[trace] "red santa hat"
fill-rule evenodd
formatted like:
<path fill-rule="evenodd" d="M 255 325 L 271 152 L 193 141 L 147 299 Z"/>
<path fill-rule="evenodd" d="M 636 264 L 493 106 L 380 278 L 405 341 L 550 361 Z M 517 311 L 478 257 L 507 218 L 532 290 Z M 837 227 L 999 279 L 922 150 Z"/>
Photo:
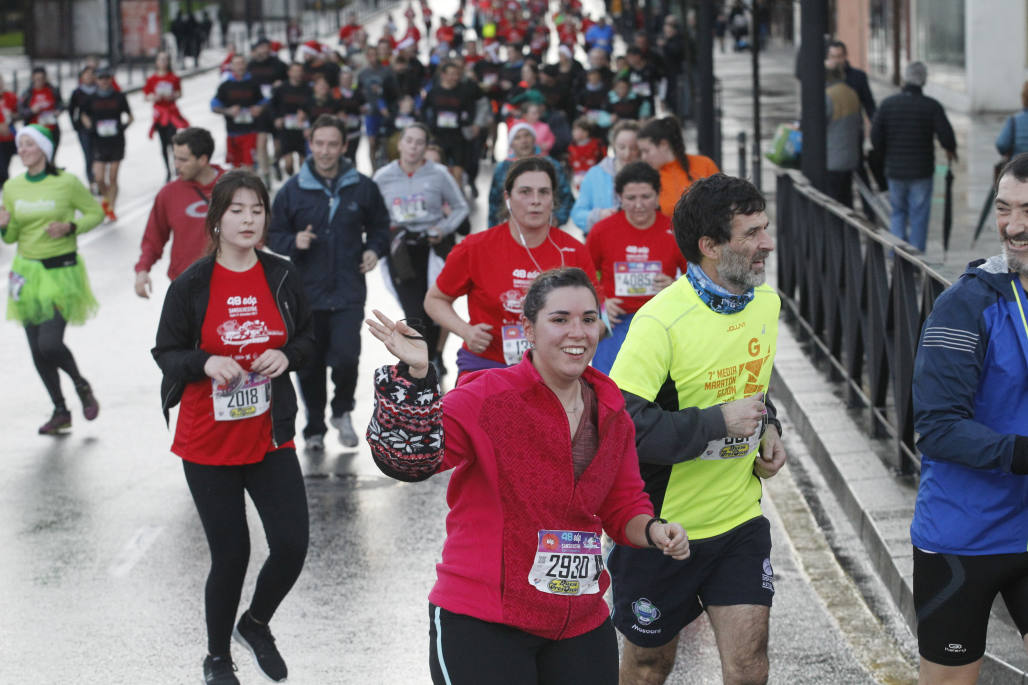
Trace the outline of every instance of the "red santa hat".
<path fill-rule="evenodd" d="M 318 40 L 311 40 L 303 43 L 298 49 L 298 53 L 301 59 L 306 59 L 309 57 L 316 57 L 322 55 L 326 49 Z"/>

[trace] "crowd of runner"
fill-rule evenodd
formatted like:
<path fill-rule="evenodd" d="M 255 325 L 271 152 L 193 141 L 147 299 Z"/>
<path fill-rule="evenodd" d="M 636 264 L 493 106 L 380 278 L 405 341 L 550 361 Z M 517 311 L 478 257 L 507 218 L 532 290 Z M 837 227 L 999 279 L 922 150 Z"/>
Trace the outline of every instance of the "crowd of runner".
<path fill-rule="evenodd" d="M 726 683 L 766 682 L 768 617 L 774 591 L 769 524 L 760 511 L 761 479 L 773 477 L 786 461 L 779 422 L 767 392 L 777 345 L 778 296 L 764 284 L 766 260 L 773 248 L 763 195 L 747 181 L 724 176 L 710 158 L 686 152 L 683 135 L 682 32 L 674 15 L 655 25 L 590 19 L 577 0 L 464 2 L 453 18 L 438 17 L 424 0 L 373 36 L 352 15 L 334 43 L 291 37 L 288 47 L 262 37 L 245 52 L 229 51 L 209 109 L 225 118 L 224 169 L 212 162 L 218 143 L 210 131 L 190 125 L 176 105 L 184 86 L 163 52 L 143 89 L 169 182 L 157 194 L 143 235 L 134 288 L 145 299 L 153 290 L 150 272 L 171 240 L 168 289 L 153 354 L 163 374 L 162 409 L 180 406 L 171 452 L 180 456 L 213 558 L 205 596 L 208 640 L 203 678 L 212 685 L 238 684 L 229 646 L 233 634 L 272 681 L 288 675 L 268 624 L 302 570 L 308 543 L 307 507 L 293 430 L 299 407 L 289 374 L 295 371 L 306 417 L 302 446 L 309 454 L 324 451 L 329 425 L 348 449 L 361 441 L 353 422 L 368 274 L 379 269 L 405 316 L 400 322 L 378 312 L 366 324 L 400 362 L 375 372 L 375 410 L 366 434 L 376 464 L 391 477 L 417 481 L 451 468 L 447 541 L 429 603 L 433 682 L 618 682 L 662 683 L 672 670 L 680 630 L 706 611 L 717 638 Z M 118 171 L 133 115 L 109 68 L 88 64 L 66 105 L 86 161 L 86 183 L 55 165 L 64 101 L 40 68 L 23 96 L 0 93 L 0 161 L 4 178 L 15 150 L 28 172 L 3 184 L 0 236 L 19 247 L 10 278 L 8 317 L 21 323 L 55 411 L 38 432 L 58 435 L 72 426 L 58 371 L 69 375 L 90 421 L 100 406 L 63 340 L 65 325 L 83 323 L 97 308 L 74 238 L 104 220 L 117 221 Z M 235 621 L 248 559 L 244 492 L 259 510 L 271 549 L 248 609 Z M 475 204 L 481 177 L 491 176 L 485 215 Z M 454 361 L 442 354 L 450 333 L 464 341 Z M 440 390 L 449 361 L 458 371 L 453 391 Z M 357 151 L 366 149 L 373 177 L 358 172 Z M 599 553 L 603 531 L 615 542 L 608 560 Z M 614 630 L 627 638 L 620 667 Z M 613 614 L 601 598 L 613 580 Z M 467 320 L 454 306 L 466 297 Z"/>

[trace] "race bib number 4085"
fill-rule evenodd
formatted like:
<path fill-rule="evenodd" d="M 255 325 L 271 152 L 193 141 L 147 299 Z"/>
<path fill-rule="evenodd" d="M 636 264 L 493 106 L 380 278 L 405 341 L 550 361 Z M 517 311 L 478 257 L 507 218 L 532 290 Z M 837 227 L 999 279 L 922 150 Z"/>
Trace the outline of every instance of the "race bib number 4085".
<path fill-rule="evenodd" d="M 599 593 L 600 581 L 604 568 L 599 533 L 577 531 L 539 530 L 535 560 L 529 574 L 529 583 L 543 593 L 570 596 Z"/>
<path fill-rule="evenodd" d="M 657 291 L 654 284 L 654 279 L 662 273 L 662 261 L 647 261 L 643 262 L 614 262 L 615 295 L 619 297 L 634 296 L 650 296 L 655 295 Z"/>

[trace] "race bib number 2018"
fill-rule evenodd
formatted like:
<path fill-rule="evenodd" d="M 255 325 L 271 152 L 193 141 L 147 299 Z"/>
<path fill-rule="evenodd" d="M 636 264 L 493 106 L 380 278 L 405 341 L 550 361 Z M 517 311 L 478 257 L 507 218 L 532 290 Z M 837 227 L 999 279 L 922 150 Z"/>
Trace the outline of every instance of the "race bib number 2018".
<path fill-rule="evenodd" d="M 269 411 L 271 400 L 271 378 L 250 371 L 238 384 L 225 386 L 220 384 L 215 380 L 211 379 L 214 416 L 216 421 L 233 421 L 245 419 L 261 415 Z"/>
<path fill-rule="evenodd" d="M 538 544 L 534 563 L 529 574 L 529 583 L 543 593 L 570 596 L 599 593 L 600 581 L 604 568 L 599 533 L 577 531 L 539 530 L 538 535 Z"/>

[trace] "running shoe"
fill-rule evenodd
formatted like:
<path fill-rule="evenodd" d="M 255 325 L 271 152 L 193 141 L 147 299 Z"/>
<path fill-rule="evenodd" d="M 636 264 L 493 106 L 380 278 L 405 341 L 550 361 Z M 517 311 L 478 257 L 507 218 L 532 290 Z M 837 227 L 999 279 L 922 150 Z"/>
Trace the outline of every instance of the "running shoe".
<path fill-rule="evenodd" d="M 305 447 L 308 452 L 324 452 L 324 436 L 319 434 L 320 435 L 313 435 L 306 438 L 306 443 Z"/>
<path fill-rule="evenodd" d="M 99 405 L 92 392 L 90 384 L 87 381 L 83 380 L 75 384 L 75 389 L 82 403 L 84 416 L 89 421 L 96 419 L 99 411 Z"/>
<path fill-rule="evenodd" d="M 234 673 L 237 669 L 230 656 L 226 655 L 220 656 L 214 656 L 208 655 L 205 659 L 203 664 L 204 678 L 205 685 L 240 685 L 240 681 L 237 678 Z"/>
<path fill-rule="evenodd" d="M 66 408 L 55 408 L 51 418 L 38 429 L 38 433 L 42 435 L 57 435 L 71 428 L 71 414 Z"/>
<path fill-rule="evenodd" d="M 264 676 L 273 681 L 278 682 L 284 681 L 288 674 L 286 665 L 275 645 L 275 640 L 267 624 L 261 624 L 254 620 L 248 610 L 241 617 L 233 634 L 235 639 L 252 653 L 258 669 Z"/>
<path fill-rule="evenodd" d="M 340 442 L 347 447 L 355 447 L 359 444 L 359 439 L 353 427 L 351 417 L 351 412 L 345 412 L 340 416 L 331 418 L 330 422 L 332 426 L 338 429 Z"/>

